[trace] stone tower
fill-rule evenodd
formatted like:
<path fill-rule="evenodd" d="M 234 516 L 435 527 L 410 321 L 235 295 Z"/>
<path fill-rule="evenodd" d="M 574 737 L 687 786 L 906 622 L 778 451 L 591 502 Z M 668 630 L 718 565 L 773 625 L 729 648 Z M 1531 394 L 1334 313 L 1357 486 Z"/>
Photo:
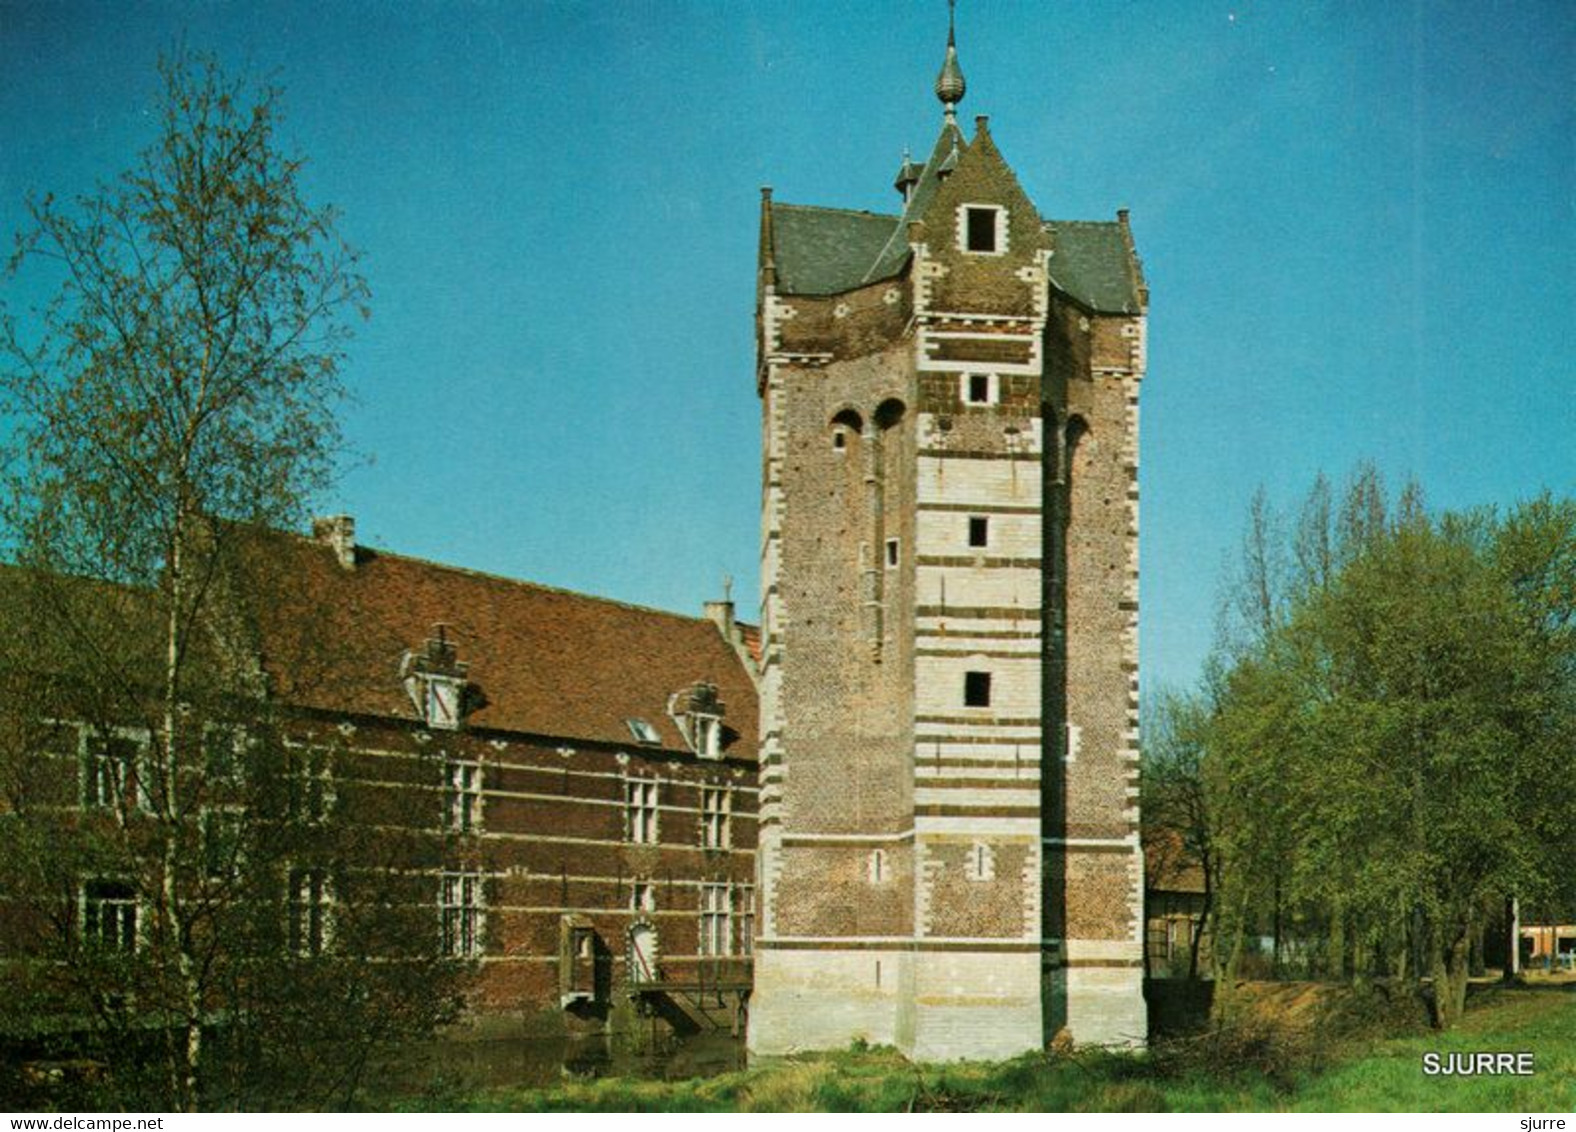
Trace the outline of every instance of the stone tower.
<path fill-rule="evenodd" d="M 881 214 L 778 203 L 763 189 L 760 222 L 757 383 L 763 406 L 761 917 L 748 1041 L 755 1055 L 841 1046 L 861 1037 L 923 1059 L 996 1058 L 1042 1047 L 1064 1026 L 1077 1043 L 1141 1045 L 1147 1029 L 1142 986 L 1142 862 L 1137 829 L 1138 390 L 1143 373 L 1147 291 L 1123 211 L 1114 222 L 1051 221 L 1040 216 L 998 151 L 982 115 L 970 140 L 955 121 L 965 85 L 951 33 L 936 92 L 945 110 L 939 137 L 923 166 L 905 158 L 896 178 L 899 212 Z"/>

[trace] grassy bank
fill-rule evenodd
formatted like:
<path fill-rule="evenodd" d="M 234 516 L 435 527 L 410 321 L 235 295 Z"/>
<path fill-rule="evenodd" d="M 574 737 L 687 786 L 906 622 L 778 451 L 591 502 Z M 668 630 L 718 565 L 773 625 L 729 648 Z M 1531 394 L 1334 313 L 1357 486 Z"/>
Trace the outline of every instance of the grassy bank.
<path fill-rule="evenodd" d="M 615 1079 L 567 1083 L 552 1089 L 508 1089 L 432 1096 L 432 1107 L 514 1111 L 1131 1111 L 1396 1110 L 1569 1112 L 1576 1103 L 1576 990 L 1524 988 L 1481 992 L 1458 1029 L 1448 1034 L 1418 1033 L 1402 1037 L 1326 1039 L 1316 1032 L 1290 1036 L 1261 1029 L 1252 1033 L 1194 1039 L 1131 1057 L 1097 1052 L 1023 1057 L 1006 1063 L 916 1067 L 888 1050 L 857 1050 L 777 1061 L 712 1078 L 667 1082 Z M 1422 1055 L 1427 1052 L 1528 1051 L 1536 1056 L 1532 1077 L 1427 1077 L 1422 1072 Z"/>

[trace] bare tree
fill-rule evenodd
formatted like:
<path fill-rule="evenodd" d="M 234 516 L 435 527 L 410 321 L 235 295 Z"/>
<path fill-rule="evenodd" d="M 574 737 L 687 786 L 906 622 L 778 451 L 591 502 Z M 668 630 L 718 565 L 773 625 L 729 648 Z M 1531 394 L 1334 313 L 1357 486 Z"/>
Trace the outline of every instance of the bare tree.
<path fill-rule="evenodd" d="M 288 716 L 268 699 L 260 612 L 278 604 L 291 585 L 258 532 L 300 526 L 312 499 L 331 483 L 342 446 L 335 414 L 345 395 L 339 371 L 350 318 L 366 314 L 367 287 L 329 209 L 310 206 L 301 192 L 302 161 L 279 147 L 279 90 L 226 79 L 212 58 L 179 55 L 160 64 L 165 89 L 157 135 L 130 172 L 71 203 L 37 198 L 11 264 L 12 283 L 53 283 L 49 301 L 27 310 L 5 307 L 0 327 L 0 383 L 14 430 L 0 508 L 10 555 L 5 714 L 10 721 L 5 895 L 50 962 L 30 969 L 60 973 L 77 1030 L 158 1035 L 162 1076 L 150 1092 L 169 1107 L 196 1108 L 218 1074 L 206 1045 L 219 1018 L 281 1021 L 336 1009 L 378 1032 L 368 1004 L 393 1005 L 365 961 L 377 948 L 373 908 L 395 908 L 383 895 L 339 916 L 341 952 L 362 965 L 316 966 L 281 980 L 277 966 L 326 951 L 318 907 L 331 903 L 325 869 L 340 868 L 339 895 L 355 886 L 346 872 L 373 868 L 384 849 L 358 838 L 365 824 L 331 821 L 312 749 L 290 739 Z M 314 987 L 318 999 L 270 1007 L 267 995 L 291 983 Z M 315 934 L 306 940 L 279 934 L 280 907 Z M 422 1003 L 439 984 L 429 977 L 406 988 Z M 62 811 L 77 810 L 69 842 L 59 835 Z M 109 877 L 85 892 L 81 877 Z"/>

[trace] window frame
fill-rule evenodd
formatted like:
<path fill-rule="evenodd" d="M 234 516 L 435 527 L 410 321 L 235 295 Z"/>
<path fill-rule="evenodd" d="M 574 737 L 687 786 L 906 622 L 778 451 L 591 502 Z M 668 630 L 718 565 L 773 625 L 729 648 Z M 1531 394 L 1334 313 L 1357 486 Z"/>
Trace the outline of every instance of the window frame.
<path fill-rule="evenodd" d="M 447 832 L 464 836 L 481 834 L 483 828 L 484 806 L 484 770 L 481 761 L 451 758 L 446 761 L 444 821 Z"/>
<path fill-rule="evenodd" d="M 699 886 L 697 905 L 699 919 L 697 945 L 697 956 L 701 958 L 726 958 L 732 955 L 732 937 L 733 931 L 731 886 L 726 882 L 714 882 L 702 881 Z"/>
<path fill-rule="evenodd" d="M 287 744 L 285 748 L 286 760 L 286 812 L 288 820 L 304 825 L 323 826 L 332 819 L 337 803 L 332 747 L 315 744 Z"/>
<path fill-rule="evenodd" d="M 708 850 L 731 850 L 731 790 L 726 786 L 713 786 L 701 785 L 700 789 L 700 816 L 701 848 Z"/>
<path fill-rule="evenodd" d="M 126 955 L 134 954 L 141 948 L 143 927 L 143 899 L 135 883 L 112 877 L 93 877 L 81 881 L 79 889 L 79 937 L 85 946 Z M 124 889 L 124 894 L 111 895 L 101 891 L 95 895 L 94 889 Z M 106 938 L 105 926 L 112 925 L 111 934 Z M 105 910 L 111 911 L 111 919 L 105 920 Z"/>
<path fill-rule="evenodd" d="M 286 877 L 287 927 L 287 947 L 296 958 L 313 958 L 325 954 L 331 945 L 333 936 L 333 909 L 334 905 L 333 882 L 328 870 L 320 866 L 294 866 L 289 869 Z"/>
<path fill-rule="evenodd" d="M 660 783 L 658 779 L 643 777 L 627 777 L 625 781 L 625 840 L 632 844 L 660 844 Z"/>
<path fill-rule="evenodd" d="M 117 727 L 102 731 L 92 727 L 82 727 L 79 732 L 79 800 L 83 810 L 148 813 L 153 809 L 147 787 L 146 774 L 151 740 L 148 731 L 138 728 Z M 118 757 L 112 754 L 111 746 L 124 743 L 131 748 L 129 755 L 123 759 L 125 769 L 118 775 L 111 774 Z"/>
<path fill-rule="evenodd" d="M 465 960 L 480 958 L 485 952 L 486 900 L 484 874 L 473 870 L 446 870 L 440 874 L 438 894 L 440 949 L 445 958 Z"/>
<path fill-rule="evenodd" d="M 984 202 L 963 202 L 957 206 L 957 246 L 963 254 L 975 256 L 1000 256 L 1006 254 L 1008 247 L 1008 211 L 1005 206 Z M 983 219 L 988 214 L 990 218 L 990 247 L 975 247 L 976 226 L 974 222 L 976 217 Z"/>

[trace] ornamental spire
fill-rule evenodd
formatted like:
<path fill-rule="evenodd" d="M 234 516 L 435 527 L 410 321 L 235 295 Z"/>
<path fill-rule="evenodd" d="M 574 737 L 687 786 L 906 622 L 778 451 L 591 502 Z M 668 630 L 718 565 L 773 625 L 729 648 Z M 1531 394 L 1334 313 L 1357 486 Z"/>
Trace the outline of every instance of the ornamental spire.
<path fill-rule="evenodd" d="M 945 62 L 935 82 L 935 93 L 944 106 L 946 122 L 954 123 L 956 105 L 961 101 L 966 91 L 966 84 L 958 59 L 955 42 L 955 0 L 949 0 L 949 32 Z"/>

